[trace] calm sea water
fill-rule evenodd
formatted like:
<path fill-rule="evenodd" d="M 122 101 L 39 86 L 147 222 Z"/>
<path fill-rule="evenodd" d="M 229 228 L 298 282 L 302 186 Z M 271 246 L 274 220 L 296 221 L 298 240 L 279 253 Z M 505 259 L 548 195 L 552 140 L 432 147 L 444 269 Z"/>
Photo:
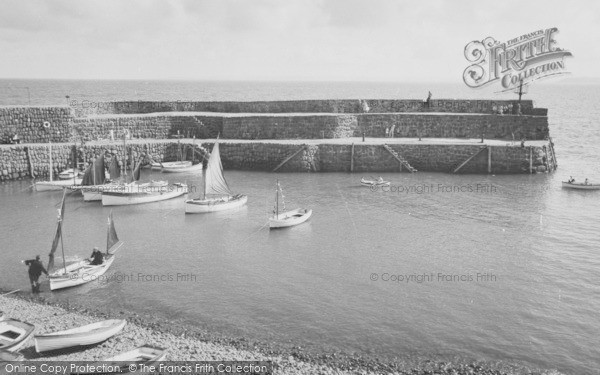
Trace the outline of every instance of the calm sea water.
<path fill-rule="evenodd" d="M 417 355 L 441 358 L 453 356 L 490 361 L 514 361 L 530 367 L 554 368 L 570 373 L 599 374 L 600 242 L 598 231 L 599 193 L 561 190 L 560 181 L 570 176 L 600 181 L 600 134 L 595 125 L 599 115 L 600 86 L 537 85 L 529 94 L 539 107 L 549 107 L 549 119 L 560 167 L 555 174 L 501 176 L 424 173 L 383 175 L 398 187 L 430 186 L 429 191 L 394 194 L 358 187 L 359 174 L 273 174 L 257 172 L 225 171 L 232 190 L 250 195 L 248 205 L 240 210 L 209 215 L 184 215 L 182 198 L 148 205 L 113 208 L 118 233 L 125 244 L 108 275 L 114 278 L 53 294 L 53 298 L 74 300 L 92 306 L 112 306 L 176 318 L 219 332 L 322 348 L 391 358 Z M 247 100 L 327 98 L 424 98 L 429 89 L 438 98 L 497 98 L 492 92 L 472 91 L 460 85 L 418 85 L 362 83 L 331 83 L 0 81 L 0 104 L 64 104 L 70 98 L 93 100 Z M 27 271 L 18 260 L 49 251 L 60 193 L 36 193 L 29 190 L 30 181 L 18 181 L 0 185 L 2 241 L 0 287 L 28 289 Z M 93 246 L 105 244 L 105 222 L 110 209 L 69 196 L 64 226 L 66 259 L 89 256 Z M 289 207 L 303 206 L 315 209 L 311 222 L 291 229 L 270 232 L 264 226 L 273 203 L 275 178 L 282 182 Z M 176 180 L 199 184 L 193 176 L 178 176 Z M 458 281 L 449 281 L 445 275 L 458 276 Z"/>

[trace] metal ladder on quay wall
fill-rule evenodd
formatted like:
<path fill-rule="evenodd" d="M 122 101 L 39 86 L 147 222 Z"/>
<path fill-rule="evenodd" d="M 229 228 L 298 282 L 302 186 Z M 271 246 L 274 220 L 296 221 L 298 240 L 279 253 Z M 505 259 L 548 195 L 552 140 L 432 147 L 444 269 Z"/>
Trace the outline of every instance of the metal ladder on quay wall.
<path fill-rule="evenodd" d="M 413 167 L 401 156 L 388 145 L 384 143 L 383 147 L 402 165 L 411 173 L 413 173 L 418 172 L 416 171 L 418 170 Z"/>

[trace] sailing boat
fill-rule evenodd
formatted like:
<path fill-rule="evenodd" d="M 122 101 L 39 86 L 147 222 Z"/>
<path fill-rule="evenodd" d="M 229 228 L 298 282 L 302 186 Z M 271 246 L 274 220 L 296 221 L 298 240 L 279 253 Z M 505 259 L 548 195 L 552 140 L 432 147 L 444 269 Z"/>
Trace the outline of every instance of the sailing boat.
<path fill-rule="evenodd" d="M 109 174 L 112 180 L 107 183 L 105 171 L 105 162 L 104 155 L 100 155 L 86 170 L 83 179 L 81 189 L 84 201 L 101 201 L 102 197 L 102 192 L 118 189 L 120 185 L 116 181 L 121 175 L 117 159 L 115 155 L 112 156 L 109 166 Z"/>
<path fill-rule="evenodd" d="M 80 185 L 83 180 L 75 175 L 72 179 L 60 179 L 55 181 L 53 178 L 54 171 L 53 170 L 52 145 L 51 141 L 49 144 L 49 181 L 39 181 L 35 183 L 35 188 L 37 192 L 43 191 L 56 190 L 60 190 L 66 187 Z M 74 163 L 76 169 L 76 158 L 74 153 Z"/>
<path fill-rule="evenodd" d="M 58 247 L 58 243 L 61 242 L 61 247 L 63 259 L 63 267 L 49 274 L 50 290 L 60 289 L 79 285 L 96 280 L 107 271 L 114 261 L 116 256 L 115 254 L 123 244 L 118 238 L 114 225 L 113 217 L 111 212 L 108 218 L 107 243 L 106 253 L 104 257 L 104 262 L 99 265 L 92 265 L 88 259 L 66 265 L 62 232 L 62 226 L 64 219 L 66 190 L 64 190 L 61 207 L 58 211 L 57 230 L 53 241 L 49 259 L 48 269 L 51 270 L 54 266 L 54 254 Z"/>
<path fill-rule="evenodd" d="M 308 220 L 312 214 L 312 210 L 310 209 L 300 208 L 289 211 L 285 211 L 285 203 L 282 189 L 279 181 L 277 181 L 275 210 L 272 217 L 269 218 L 269 225 L 270 229 L 289 227 L 300 224 Z M 280 202 L 279 197 L 281 194 L 281 201 L 284 212 L 280 212 Z"/>
<path fill-rule="evenodd" d="M 204 175 L 203 194 L 202 199 L 189 199 L 185 201 L 185 213 L 204 213 L 222 211 L 243 206 L 247 201 L 247 196 L 240 194 L 233 195 L 224 177 L 222 165 L 220 156 L 218 138 L 210 155 Z M 212 198 L 206 197 L 210 195 L 217 197 Z"/>
<path fill-rule="evenodd" d="M 174 173 L 195 172 L 199 171 L 201 174 L 203 166 L 201 160 L 198 164 L 194 164 L 194 156 L 192 156 L 193 161 L 187 161 L 183 160 L 183 153 L 180 145 L 178 140 L 178 144 L 180 156 L 180 161 L 172 162 L 164 162 L 160 165 L 162 166 L 161 171 L 164 173 Z M 192 150 L 195 151 L 194 144 L 193 142 L 192 146 Z M 192 154 L 195 155 L 195 153 Z"/>
<path fill-rule="evenodd" d="M 147 203 L 165 200 L 177 197 L 187 193 L 187 185 L 178 183 L 169 186 L 167 181 L 152 181 L 147 183 L 139 184 L 138 181 L 140 179 L 141 171 L 142 158 L 140 158 L 137 163 L 131 174 L 131 181 L 128 183 L 123 183 L 114 188 L 107 190 L 103 190 L 101 199 L 103 206 L 118 205 L 126 205 Z M 124 138 L 125 151 L 126 149 L 126 139 Z M 123 176 L 123 180 L 127 180 L 127 176 Z M 134 167 L 133 159 L 130 166 Z M 130 152 L 130 160 L 132 156 Z"/>

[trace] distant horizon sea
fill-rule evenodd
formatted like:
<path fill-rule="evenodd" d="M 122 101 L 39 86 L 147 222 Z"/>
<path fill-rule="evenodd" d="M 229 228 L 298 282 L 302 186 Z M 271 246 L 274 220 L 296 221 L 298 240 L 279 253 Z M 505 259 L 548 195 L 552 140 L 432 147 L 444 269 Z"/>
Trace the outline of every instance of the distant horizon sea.
<path fill-rule="evenodd" d="M 246 208 L 209 215 L 185 215 L 181 198 L 153 204 L 113 207 L 116 230 L 125 243 L 107 275 L 157 275 L 150 283 L 136 278 L 92 283 L 58 292 L 43 291 L 51 300 L 71 301 L 99 310 L 116 308 L 170 318 L 214 332 L 268 342 L 294 343 L 310 350 L 355 353 L 384 360 L 419 357 L 443 360 L 456 357 L 491 363 L 517 364 L 530 369 L 555 369 L 568 374 L 600 374 L 600 318 L 600 236 L 599 231 L 600 193 L 564 190 L 560 184 L 570 176 L 600 183 L 600 134 L 598 130 L 600 83 L 545 83 L 531 86 L 523 99 L 532 99 L 536 107 L 546 108 L 559 166 L 555 173 L 530 175 L 457 175 L 441 173 L 386 173 L 381 176 L 398 186 L 494 186 L 492 192 L 434 191 L 392 194 L 360 187 L 361 173 L 272 173 L 225 170 L 226 179 L 234 192 L 249 195 Z M 0 105 L 68 105 L 66 96 L 77 101 L 159 100 L 238 101 L 319 99 L 425 99 L 430 90 L 434 99 L 516 99 L 515 93 L 497 93 L 499 88 L 472 90 L 463 83 L 278 82 L 33 80 L 5 80 L 0 80 Z M 26 269 L 19 263 L 22 258 L 47 253 L 51 244 L 60 192 L 37 193 L 30 190 L 31 180 L 0 183 L 0 206 L 2 235 L 0 287 L 10 290 L 29 287 Z M 82 259 L 106 240 L 105 223 L 110 210 L 72 195 L 68 196 L 64 226 L 66 260 Z M 274 202 L 275 178 L 283 185 L 287 207 L 313 208 L 311 221 L 288 230 L 270 232 L 264 227 Z M 197 282 L 160 280 L 160 275 L 195 274 Z M 171 182 L 199 182 L 196 175 L 167 176 Z M 158 173 L 146 171 L 144 180 L 166 178 Z"/>

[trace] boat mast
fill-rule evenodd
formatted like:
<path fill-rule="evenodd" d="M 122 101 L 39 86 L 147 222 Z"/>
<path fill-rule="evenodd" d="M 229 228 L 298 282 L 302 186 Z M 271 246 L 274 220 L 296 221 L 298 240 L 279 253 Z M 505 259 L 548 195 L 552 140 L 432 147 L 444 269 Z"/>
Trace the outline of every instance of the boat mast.
<path fill-rule="evenodd" d="M 76 142 L 75 142 L 73 150 L 73 170 L 74 176 L 73 184 L 75 187 L 76 183 L 76 179 L 78 174 L 77 165 L 77 147 Z"/>
<path fill-rule="evenodd" d="M 49 174 L 49 179 L 51 183 L 53 180 L 53 168 L 52 149 L 52 144 L 50 140 L 49 142 L 49 169 L 50 167 Z"/>
<path fill-rule="evenodd" d="M 276 219 L 278 219 L 279 207 L 278 209 L 279 197 L 279 191 L 280 187 L 278 179 L 277 181 L 276 196 Z"/>

